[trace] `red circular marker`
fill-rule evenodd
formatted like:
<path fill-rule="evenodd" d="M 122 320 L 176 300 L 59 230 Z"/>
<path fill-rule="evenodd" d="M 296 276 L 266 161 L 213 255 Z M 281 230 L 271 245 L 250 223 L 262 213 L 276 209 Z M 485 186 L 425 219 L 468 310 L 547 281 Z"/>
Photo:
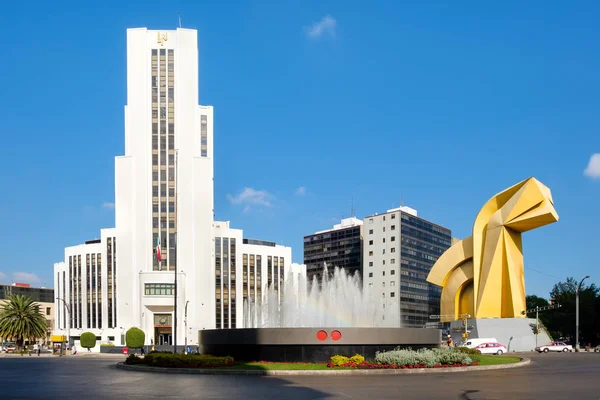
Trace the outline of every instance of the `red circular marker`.
<path fill-rule="evenodd" d="M 342 336 L 340 331 L 336 330 L 335 329 L 332 333 L 331 331 L 331 339 L 335 341 L 340 340 Z"/>
<path fill-rule="evenodd" d="M 319 330 L 321 331 L 318 331 L 316 336 L 318 340 L 323 341 L 327 339 L 327 333 L 323 330 Z"/>

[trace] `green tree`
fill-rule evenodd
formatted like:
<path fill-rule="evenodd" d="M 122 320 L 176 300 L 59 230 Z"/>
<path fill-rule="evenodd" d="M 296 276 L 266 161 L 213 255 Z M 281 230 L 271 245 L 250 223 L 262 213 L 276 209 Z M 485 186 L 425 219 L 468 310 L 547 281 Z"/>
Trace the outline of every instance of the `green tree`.
<path fill-rule="evenodd" d="M 135 327 L 131 327 L 126 333 L 126 346 L 129 348 L 143 348 L 145 341 L 145 336 L 144 332 L 140 329 Z"/>
<path fill-rule="evenodd" d="M 530 295 L 526 296 L 526 306 L 527 310 L 535 309 L 537 307 L 543 307 L 548 306 L 548 301 L 545 299 L 541 297 L 534 295 Z"/>
<path fill-rule="evenodd" d="M 38 338 L 42 338 L 46 336 L 47 326 L 47 322 L 43 314 L 40 312 L 39 305 L 29 297 L 21 295 L 10 295 L 6 303 L 1 306 L 0 311 L 0 337 L 9 338 L 15 340 L 18 350 L 22 349 L 25 339 L 32 341 Z"/>
<path fill-rule="evenodd" d="M 96 346 L 96 335 L 90 332 L 84 332 L 80 337 L 80 345 L 83 347 L 88 349 L 88 353 L 90 350 L 90 348 L 92 348 Z"/>

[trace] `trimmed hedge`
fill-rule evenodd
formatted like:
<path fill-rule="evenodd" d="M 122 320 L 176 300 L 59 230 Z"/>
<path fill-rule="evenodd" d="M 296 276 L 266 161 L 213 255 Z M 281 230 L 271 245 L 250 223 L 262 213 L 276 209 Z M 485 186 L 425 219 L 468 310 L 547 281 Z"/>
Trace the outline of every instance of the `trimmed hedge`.
<path fill-rule="evenodd" d="M 423 365 L 429 368 L 439 365 L 472 364 L 472 361 L 467 354 L 449 349 L 445 348 L 437 348 L 433 349 L 421 349 L 417 351 L 406 349 L 398 349 L 390 351 L 376 353 L 375 360 L 376 363 L 400 366 Z"/>
<path fill-rule="evenodd" d="M 158 367 L 198 368 L 203 368 L 218 367 L 234 365 L 234 358 L 229 356 L 223 357 L 218 357 L 210 355 L 198 354 L 178 354 L 158 352 L 150 352 L 143 359 L 134 355 L 130 355 L 126 360 L 126 364 L 132 365 L 135 364 L 140 364 Z"/>
<path fill-rule="evenodd" d="M 472 348 L 460 347 L 456 347 L 455 346 L 454 351 L 458 351 L 465 354 L 470 355 L 481 355 L 481 353 L 479 350 Z"/>
<path fill-rule="evenodd" d="M 126 346 L 129 348 L 143 348 L 145 341 L 145 333 L 140 329 L 135 327 L 131 327 L 126 333 Z"/>
<path fill-rule="evenodd" d="M 91 332 L 85 332 L 81 334 L 80 339 L 80 346 L 88 349 L 92 348 L 96 346 L 96 335 Z"/>

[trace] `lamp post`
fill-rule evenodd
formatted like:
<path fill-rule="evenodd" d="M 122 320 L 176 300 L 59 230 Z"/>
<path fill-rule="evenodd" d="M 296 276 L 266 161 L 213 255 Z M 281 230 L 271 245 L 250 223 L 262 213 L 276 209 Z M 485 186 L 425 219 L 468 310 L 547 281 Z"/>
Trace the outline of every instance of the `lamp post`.
<path fill-rule="evenodd" d="M 580 348 L 579 341 L 579 293 L 581 289 L 581 287 L 585 279 L 589 278 L 590 276 L 589 275 L 584 277 L 576 288 L 576 335 L 575 352 L 579 352 Z"/>
<path fill-rule="evenodd" d="M 185 308 L 184 316 L 185 330 L 185 336 L 184 349 L 184 353 L 187 354 L 187 308 L 189 301 L 186 301 Z"/>
<path fill-rule="evenodd" d="M 57 297 L 57 300 L 61 300 L 65 306 L 67 311 L 69 315 L 69 323 L 67 327 L 67 341 L 70 341 L 70 330 L 72 322 L 71 311 L 70 307 L 66 302 L 65 300 L 59 297 Z M 64 350 L 65 349 L 62 349 L 61 353 L 61 357 Z"/>

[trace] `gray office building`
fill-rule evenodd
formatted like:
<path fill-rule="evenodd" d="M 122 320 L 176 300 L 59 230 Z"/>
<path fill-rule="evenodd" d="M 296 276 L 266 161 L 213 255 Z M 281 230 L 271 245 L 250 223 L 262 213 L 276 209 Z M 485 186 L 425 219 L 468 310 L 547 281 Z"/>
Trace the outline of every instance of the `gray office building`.
<path fill-rule="evenodd" d="M 363 252 L 363 286 L 397 306 L 400 311 L 400 327 L 423 327 L 430 321 L 429 316 L 440 314 L 440 304 L 441 288 L 426 281 L 427 275 L 436 261 L 451 244 L 452 239 L 450 230 L 419 217 L 416 210 L 404 206 L 382 213 L 365 217 L 363 228 L 364 245 Z"/>
<path fill-rule="evenodd" d="M 326 264 L 331 274 L 334 267 L 343 268 L 348 274 L 353 275 L 359 273 L 362 277 L 362 227 L 363 221 L 353 217 L 350 218 L 342 219 L 341 223 L 334 225 L 333 229 L 318 232 L 304 237 L 304 264 L 306 265 L 307 277 L 310 283 L 315 275 L 319 281 L 322 277 L 324 264 Z"/>

